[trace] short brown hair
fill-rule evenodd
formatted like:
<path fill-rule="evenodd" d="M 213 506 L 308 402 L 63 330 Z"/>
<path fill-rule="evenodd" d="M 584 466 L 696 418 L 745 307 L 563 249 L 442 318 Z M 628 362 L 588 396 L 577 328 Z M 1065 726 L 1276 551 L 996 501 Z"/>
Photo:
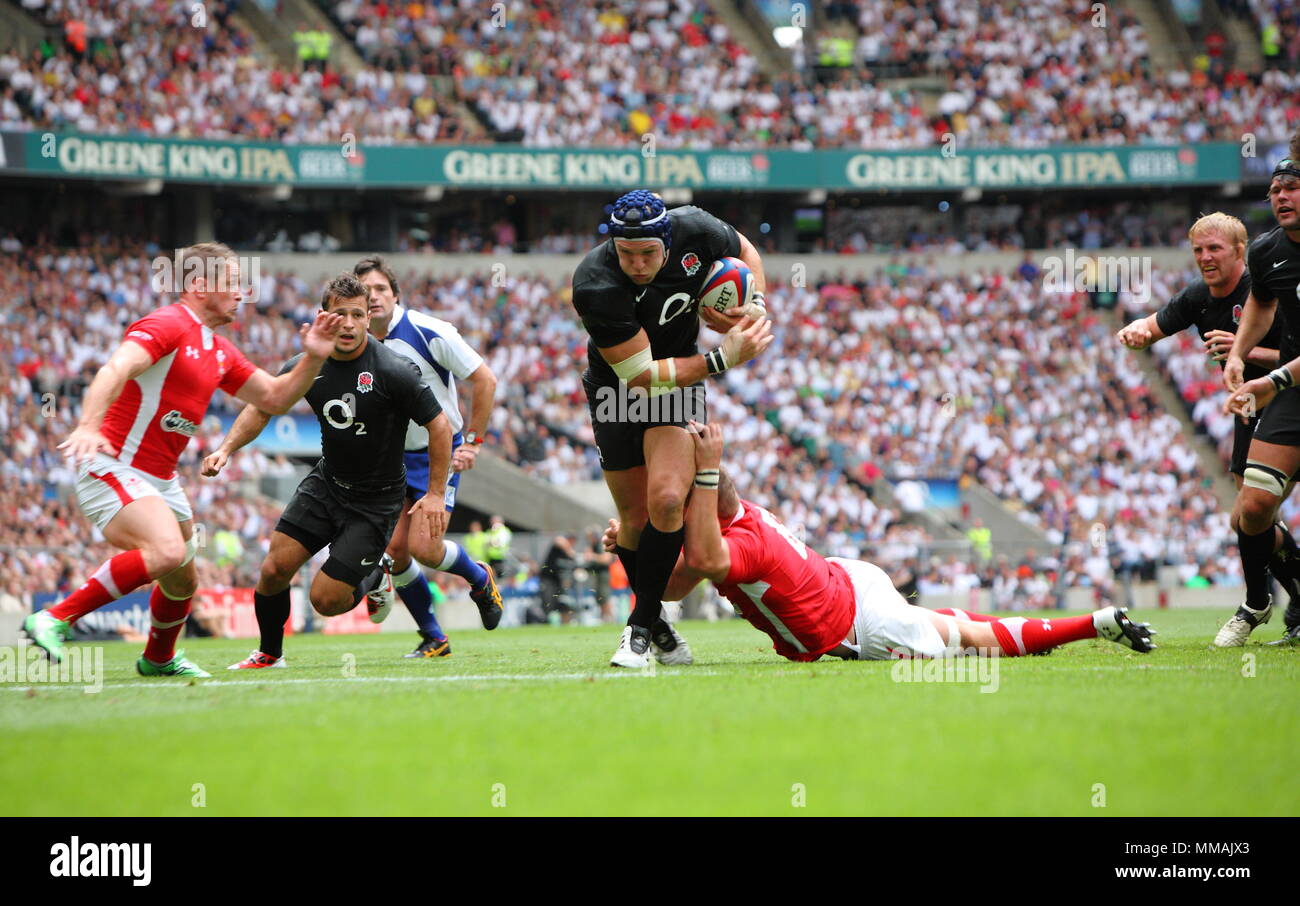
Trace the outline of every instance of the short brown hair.
<path fill-rule="evenodd" d="M 400 298 L 400 293 L 395 273 L 382 256 L 378 255 L 372 255 L 364 258 L 357 262 L 352 272 L 355 277 L 360 278 L 373 271 L 379 271 L 387 280 L 395 298 Z"/>
<path fill-rule="evenodd" d="M 237 256 L 231 248 L 223 243 L 212 241 L 205 241 L 177 250 L 177 271 L 174 276 L 176 285 L 180 286 L 182 292 L 189 292 L 198 289 L 194 285 L 195 279 L 203 279 L 205 292 L 221 291 L 220 287 L 224 285 L 232 261 L 237 262 Z M 218 263 L 224 263 L 224 268 L 218 270 Z M 197 261 L 203 262 L 201 267 L 194 263 Z"/>
<path fill-rule="evenodd" d="M 353 274 L 344 272 L 334 277 L 325 288 L 321 301 L 322 310 L 328 311 L 332 301 L 352 299 L 359 297 L 369 297 L 366 289 Z"/>

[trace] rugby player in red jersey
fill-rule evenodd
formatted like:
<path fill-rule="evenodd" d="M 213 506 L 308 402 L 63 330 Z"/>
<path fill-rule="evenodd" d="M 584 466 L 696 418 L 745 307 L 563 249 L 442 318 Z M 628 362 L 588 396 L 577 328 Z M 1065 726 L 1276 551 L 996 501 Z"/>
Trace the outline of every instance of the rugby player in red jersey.
<path fill-rule="evenodd" d="M 933 611 L 907 604 L 882 569 L 864 561 L 822 557 L 801 541 L 766 509 L 741 498 L 720 465 L 724 444 L 720 426 L 692 423 L 698 471 L 687 510 L 684 550 L 670 578 L 664 600 L 680 600 L 702 579 L 709 579 L 743 617 L 772 638 L 776 652 L 793 661 L 814 661 L 826 654 L 852 660 L 957 656 L 965 654 L 1020 656 L 1045 651 L 1065 643 L 1099 636 L 1144 653 L 1155 649 L 1148 625 L 1131 622 L 1123 608 L 1107 607 L 1088 615 L 1042 619 L 1001 618 L 955 610 Z M 613 519 L 605 536 L 606 549 L 612 549 L 618 526 Z"/>
<path fill-rule="evenodd" d="M 53 660 L 59 662 L 72 621 L 157 579 L 150 601 L 152 629 L 136 670 L 144 676 L 210 676 L 175 650 L 175 641 L 186 620 L 197 585 L 192 508 L 175 472 L 179 456 L 196 431 L 217 388 L 268 412 L 284 413 L 305 394 L 333 349 L 340 318 L 322 311 L 300 333 L 304 354 L 292 370 L 276 378 L 256 367 L 227 339 L 214 330 L 235 320 L 241 300 L 239 265 L 233 251 L 221 243 L 203 243 L 181 250 L 176 274 L 185 281 L 178 301 L 154 311 L 129 326 L 122 343 L 96 375 L 86 393 L 79 424 L 59 447 L 77 466 L 76 498 L 82 511 L 112 545 L 124 551 L 101 565 L 81 587 L 59 603 L 24 620 L 23 632 Z"/>

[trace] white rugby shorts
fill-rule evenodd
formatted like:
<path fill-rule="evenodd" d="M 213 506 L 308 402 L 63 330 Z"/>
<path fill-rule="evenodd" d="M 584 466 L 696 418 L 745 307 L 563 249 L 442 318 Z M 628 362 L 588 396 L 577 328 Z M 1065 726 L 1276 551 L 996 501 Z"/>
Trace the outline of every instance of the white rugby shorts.
<path fill-rule="evenodd" d="M 960 635 L 954 621 L 950 625 L 951 646 L 945 642 L 931 620 L 927 610 L 909 604 L 895 588 L 888 575 L 877 566 L 858 560 L 826 558 L 846 569 L 855 591 L 856 611 L 854 626 L 857 642 L 851 644 L 846 638 L 845 645 L 858 651 L 859 660 L 887 660 L 918 657 L 935 658 L 955 656 L 960 653 Z"/>
<path fill-rule="evenodd" d="M 160 479 L 141 470 L 127 465 L 104 453 L 99 453 L 79 467 L 76 485 L 76 494 L 79 507 L 89 520 L 102 531 L 124 506 L 135 500 L 151 496 L 160 497 L 168 504 L 179 522 L 193 520 L 193 510 L 177 476 L 169 480 Z"/>

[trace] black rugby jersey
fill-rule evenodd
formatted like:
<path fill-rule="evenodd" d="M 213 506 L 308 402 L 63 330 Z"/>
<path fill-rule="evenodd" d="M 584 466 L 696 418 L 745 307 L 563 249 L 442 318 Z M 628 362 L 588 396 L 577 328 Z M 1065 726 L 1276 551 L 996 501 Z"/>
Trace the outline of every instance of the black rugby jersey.
<path fill-rule="evenodd" d="M 696 299 L 711 265 L 720 258 L 740 255 L 739 234 L 728 224 L 697 207 L 685 206 L 668 211 L 672 226 L 671 245 L 664 265 L 649 284 L 639 285 L 631 281 L 619 266 L 613 238 L 587 253 L 573 275 L 572 302 L 591 338 L 588 347 L 589 366 L 586 378 L 599 385 L 616 385 L 619 378 L 598 351 L 630 340 L 643 328 L 648 335 L 653 359 L 696 356 L 699 327 Z"/>
<path fill-rule="evenodd" d="M 305 397 L 318 419 L 321 428 L 324 474 L 359 489 L 384 487 L 405 482 L 404 452 L 408 421 L 424 426 L 442 411 L 414 363 L 370 338 L 361 356 L 351 360 L 327 359 Z M 282 366 L 281 374 L 291 370 L 301 356 L 301 352 Z"/>

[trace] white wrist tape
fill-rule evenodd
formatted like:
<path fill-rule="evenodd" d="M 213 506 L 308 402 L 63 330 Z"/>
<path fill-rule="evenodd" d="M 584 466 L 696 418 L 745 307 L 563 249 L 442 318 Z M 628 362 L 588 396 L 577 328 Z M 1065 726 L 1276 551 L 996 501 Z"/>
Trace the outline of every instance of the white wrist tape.
<path fill-rule="evenodd" d="M 675 359 L 670 358 L 652 362 L 651 369 L 650 396 L 655 397 L 669 392 L 677 387 L 676 380 L 676 368 Z M 662 377 L 663 371 L 667 371 L 667 378 Z"/>

